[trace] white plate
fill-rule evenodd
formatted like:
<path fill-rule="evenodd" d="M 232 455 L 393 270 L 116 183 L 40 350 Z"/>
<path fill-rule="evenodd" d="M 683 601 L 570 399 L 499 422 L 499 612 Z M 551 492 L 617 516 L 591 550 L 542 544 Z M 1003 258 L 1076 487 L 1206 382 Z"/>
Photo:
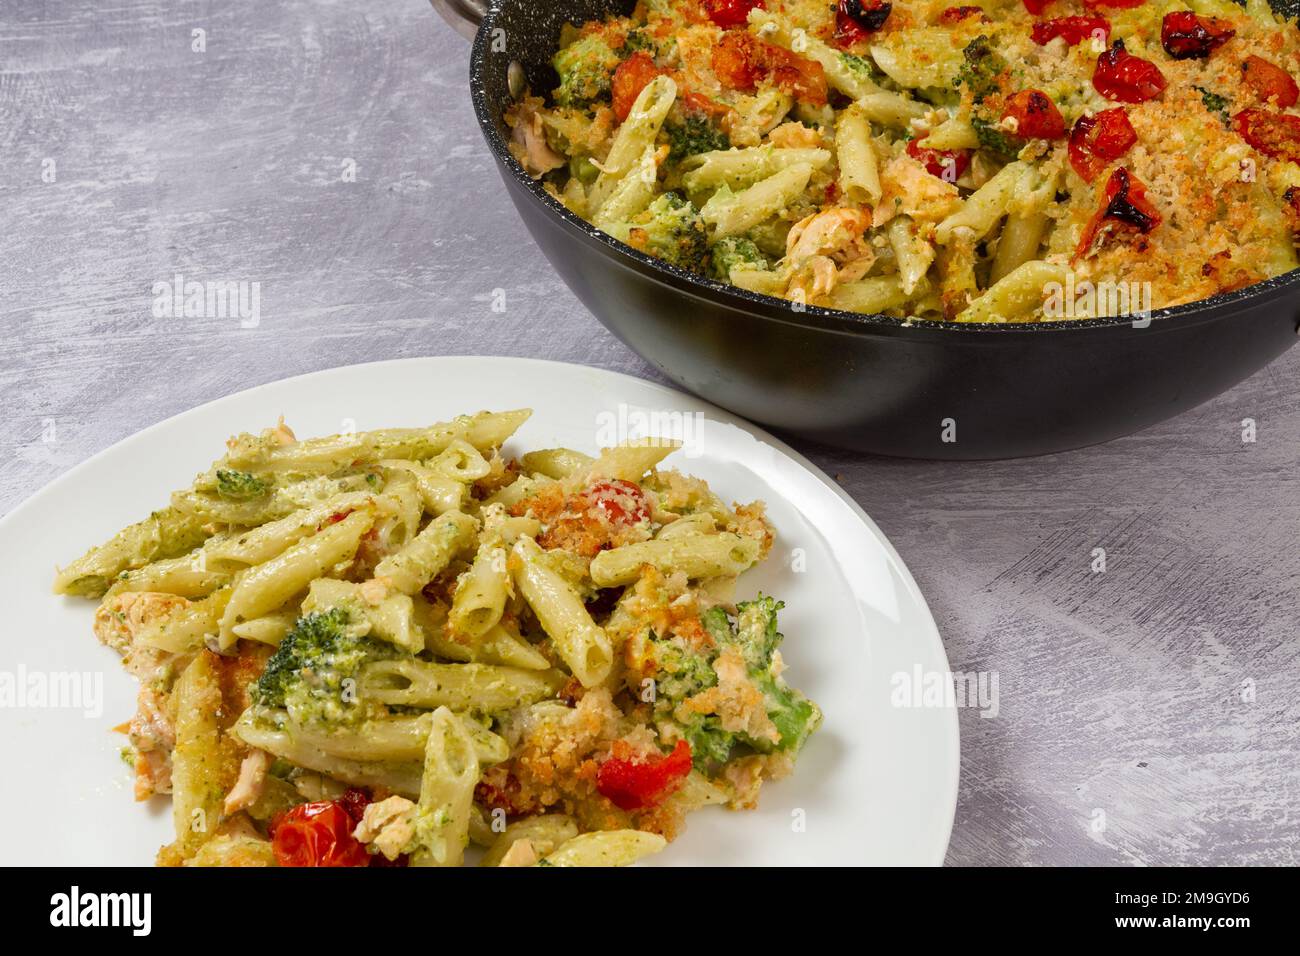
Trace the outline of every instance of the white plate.
<path fill-rule="evenodd" d="M 690 422 L 689 444 L 667 463 L 703 478 L 727 501 L 765 500 L 778 537 L 770 561 L 741 579 L 740 596 L 771 593 L 787 603 L 780 620 L 789 681 L 821 704 L 826 722 L 805 747 L 794 775 L 764 788 L 760 809 L 748 813 L 708 808 L 690 816 L 686 832 L 654 861 L 663 864 L 941 864 L 955 811 L 959 751 L 956 713 L 951 707 L 907 708 L 891 704 L 895 674 L 948 675 L 948 664 L 933 619 L 909 572 L 876 526 L 830 478 L 772 436 L 713 406 L 649 382 L 586 367 L 512 358 L 455 357 L 405 360 L 341 368 L 276 382 L 213 402 L 148 428 L 68 472 L 0 521 L 0 571 L 6 634 L 0 649 L 0 682 L 25 675 L 88 674 L 87 687 L 102 679 L 102 711 L 0 704 L 0 748 L 8 782 L 0 791 L 0 816 L 9 821 L 0 859 L 9 864 L 150 864 L 157 848 L 170 840 L 169 804 L 164 798 L 136 805 L 113 727 L 133 714 L 136 684 L 91 634 L 93 603 L 50 595 L 52 570 L 163 503 L 220 453 L 227 435 L 263 428 L 281 414 L 303 438 L 354 429 L 427 424 L 473 410 L 533 407 L 536 412 L 507 447 L 524 450 L 560 445 L 590 452 L 623 436 L 611 433 L 648 411 L 687 415 L 660 419 L 658 432 Z"/>

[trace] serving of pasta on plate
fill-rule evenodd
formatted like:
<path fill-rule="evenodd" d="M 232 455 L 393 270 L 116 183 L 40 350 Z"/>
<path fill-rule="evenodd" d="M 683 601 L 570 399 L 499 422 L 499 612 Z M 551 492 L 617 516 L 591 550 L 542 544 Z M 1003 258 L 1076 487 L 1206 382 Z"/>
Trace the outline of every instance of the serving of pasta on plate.
<path fill-rule="evenodd" d="M 960 5 L 934 0 L 641 0 L 630 15 L 565 27 L 554 60 L 555 88 L 523 92 L 506 113 L 514 158 L 568 209 L 620 241 L 688 272 L 802 304 L 866 313 L 968 322 L 1016 322 L 1135 313 L 1196 301 L 1289 272 L 1297 266 L 1295 235 L 1300 226 L 1300 30 L 1258 0 L 986 0 Z"/>
<path fill-rule="evenodd" d="M 98 601 L 93 630 L 140 682 L 137 713 L 122 729 L 138 800 L 170 793 L 176 839 L 156 857 L 161 866 L 450 866 L 472 861 L 501 866 L 621 866 L 658 851 L 682 830 L 685 813 L 705 805 L 753 808 L 763 781 L 785 776 L 822 717 L 819 708 L 782 678 L 780 602 L 761 593 L 740 600 L 736 577 L 768 556 L 774 536 L 761 503 L 728 506 L 701 480 L 659 466 L 676 446 L 660 439 L 629 442 L 591 456 L 564 448 L 507 456 L 501 446 L 530 415 L 525 410 L 465 416 L 425 428 L 397 428 L 300 440 L 284 425 L 230 439 L 225 454 L 162 508 L 57 572 L 55 591 Z"/>

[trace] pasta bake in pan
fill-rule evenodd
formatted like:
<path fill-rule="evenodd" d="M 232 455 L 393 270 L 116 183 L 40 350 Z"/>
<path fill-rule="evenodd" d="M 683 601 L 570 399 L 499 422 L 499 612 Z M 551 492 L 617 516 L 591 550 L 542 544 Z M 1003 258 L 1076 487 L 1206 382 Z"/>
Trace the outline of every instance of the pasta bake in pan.
<path fill-rule="evenodd" d="M 1258 0 L 989 0 L 960 5 L 934 0 L 641 0 L 631 15 L 567 27 L 553 62 L 559 85 L 523 94 L 506 115 L 514 157 L 572 211 L 612 236 L 684 270 L 799 303 L 861 312 L 978 322 L 1030 321 L 1140 312 L 1195 301 L 1288 272 L 1297 265 L 1294 235 L 1300 222 L 1299 30 Z"/>
<path fill-rule="evenodd" d="M 656 440 L 627 443 L 592 457 L 564 448 L 503 457 L 500 446 L 530 415 L 527 410 L 466 416 L 444 424 L 298 440 L 285 425 L 230 439 L 226 453 L 166 506 L 59 571 L 54 590 L 99 601 L 94 630 L 141 682 L 138 712 L 123 729 L 138 799 L 171 793 L 176 839 L 157 856 L 163 865 L 460 865 L 470 842 L 482 846 L 485 865 L 618 865 L 656 851 L 681 830 L 686 812 L 710 804 L 753 808 L 763 780 L 787 774 L 822 713 L 782 677 L 780 602 L 763 594 L 737 601 L 736 577 L 765 558 L 774 540 L 761 503 L 728 506 L 701 480 L 658 467 L 675 445 Z"/>

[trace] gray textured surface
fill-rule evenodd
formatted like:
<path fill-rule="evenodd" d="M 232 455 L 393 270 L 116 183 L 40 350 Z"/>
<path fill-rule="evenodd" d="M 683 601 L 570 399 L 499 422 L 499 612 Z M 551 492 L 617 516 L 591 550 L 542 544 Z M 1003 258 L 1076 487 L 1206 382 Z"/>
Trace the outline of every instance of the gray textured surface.
<path fill-rule="evenodd" d="M 203 402 L 268 380 L 355 361 L 439 353 L 527 354 L 655 376 L 585 313 L 534 249 L 503 194 L 472 118 L 465 84 L 467 45 L 435 19 L 425 0 L 187 3 L 24 0 L 0 11 L 0 447 L 0 511 L 9 509 L 65 469 L 147 425 Z M 1214 402 L 1140 435 L 1081 452 L 1012 463 L 946 465 L 858 458 L 805 448 L 856 497 L 890 536 L 928 595 L 955 669 L 998 672 L 1001 713 L 993 720 L 962 712 L 963 777 L 950 863 L 1295 863 L 1300 855 L 1300 656 L 1296 653 L 1300 598 L 1300 402 L 1295 385 L 1300 350 Z M 153 319 L 150 285 L 179 271 L 191 278 L 261 282 L 261 326 L 245 330 L 229 319 Z M 1107 549 L 1107 572 L 1090 573 L 1093 548 Z M 1258 421 L 1258 441 L 1242 443 L 1241 419 Z M 506 289 L 508 311 L 491 312 L 492 289 Z M 207 52 L 191 52 L 191 29 L 206 30 Z M 42 182 L 44 160 L 55 161 L 56 182 Z M 344 160 L 356 161 L 356 182 L 343 182 Z M 52 422 L 56 442 L 39 441 Z"/>

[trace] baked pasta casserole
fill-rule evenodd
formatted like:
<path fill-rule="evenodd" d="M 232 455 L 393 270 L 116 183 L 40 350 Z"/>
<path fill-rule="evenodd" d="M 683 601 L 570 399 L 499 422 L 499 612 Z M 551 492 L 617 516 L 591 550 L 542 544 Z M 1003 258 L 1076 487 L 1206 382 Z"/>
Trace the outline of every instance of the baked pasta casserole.
<path fill-rule="evenodd" d="M 573 212 L 619 240 L 682 269 L 803 305 L 930 319 L 1001 322 L 1143 313 L 1237 289 L 1294 269 L 1300 204 L 1299 30 L 1257 0 L 990 0 L 960 5 L 934 0 L 641 0 L 629 16 L 568 26 L 553 61 L 558 85 L 519 96 L 507 113 L 513 156 Z"/>

